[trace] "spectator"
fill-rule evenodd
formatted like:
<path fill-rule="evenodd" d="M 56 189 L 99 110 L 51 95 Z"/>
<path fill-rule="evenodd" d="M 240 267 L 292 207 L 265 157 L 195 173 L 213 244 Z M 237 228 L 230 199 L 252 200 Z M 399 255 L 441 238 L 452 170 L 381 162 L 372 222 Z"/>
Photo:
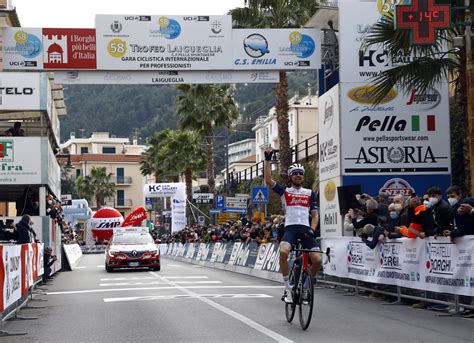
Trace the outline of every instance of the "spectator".
<path fill-rule="evenodd" d="M 378 225 L 378 204 L 376 200 L 371 198 L 367 200 L 365 205 L 367 213 L 362 220 L 357 221 L 356 218 L 357 215 L 362 214 L 362 212 L 356 210 L 350 209 L 348 213 L 349 214 L 349 218 L 352 222 L 354 229 L 362 229 L 361 236 L 365 238 L 373 234 L 373 228 Z M 371 224 L 371 226 L 366 226 L 367 224 Z"/>
<path fill-rule="evenodd" d="M 442 235 L 445 230 L 451 230 L 451 224 L 452 220 L 451 216 L 451 212 L 449 203 L 442 199 L 441 190 L 439 187 L 432 187 L 427 190 L 428 199 L 432 206 L 431 209 L 433 214 L 435 225 L 435 235 Z"/>
<path fill-rule="evenodd" d="M 44 272 L 42 278 L 43 283 L 46 283 L 50 277 L 52 270 L 51 268 L 53 264 L 57 261 L 57 257 L 54 255 L 52 255 L 52 249 L 48 247 L 44 248 Z"/>
<path fill-rule="evenodd" d="M 417 197 L 414 197 L 409 200 L 408 205 L 409 209 L 408 211 L 410 222 L 409 227 L 405 226 L 395 227 L 395 232 L 409 238 L 424 238 L 429 236 L 433 236 L 435 231 L 434 219 L 431 212 L 421 203 L 421 199 Z"/>
<path fill-rule="evenodd" d="M 10 128 L 5 131 L 5 135 L 8 136 L 24 136 L 24 131 L 21 127 L 21 122 L 15 122 L 13 127 Z"/>
<path fill-rule="evenodd" d="M 470 197 L 463 199 L 460 188 L 456 186 L 450 186 L 446 191 L 451 208 L 451 216 L 453 220 L 452 222 L 453 230 L 444 230 L 443 233 L 444 236 L 450 236 L 453 240 L 458 237 L 466 235 L 474 235 L 474 216 L 472 215 L 472 211 L 474 204 L 474 198 Z"/>
<path fill-rule="evenodd" d="M 36 234 L 32 228 L 33 223 L 29 215 L 23 215 L 22 219 L 20 221 L 16 226 L 17 242 L 17 244 L 31 243 L 35 242 Z"/>

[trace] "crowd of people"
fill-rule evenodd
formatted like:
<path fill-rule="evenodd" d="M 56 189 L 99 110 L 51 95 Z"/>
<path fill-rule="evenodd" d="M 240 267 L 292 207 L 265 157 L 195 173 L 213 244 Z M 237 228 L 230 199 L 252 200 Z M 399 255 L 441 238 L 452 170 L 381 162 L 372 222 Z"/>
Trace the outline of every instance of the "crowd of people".
<path fill-rule="evenodd" d="M 184 244 L 188 242 L 192 243 L 229 242 L 246 242 L 244 243 L 256 242 L 257 244 L 273 242 L 277 240 L 283 229 L 284 217 L 279 215 L 274 215 L 265 218 L 263 225 L 257 221 L 249 221 L 244 217 L 236 221 L 229 221 L 223 224 L 216 225 L 210 224 L 205 226 L 197 225 L 189 226 L 184 229 L 172 234 L 166 234 L 159 237 L 163 243 L 169 243 L 180 242 Z"/>
<path fill-rule="evenodd" d="M 402 237 L 415 238 L 423 238 L 433 236 L 448 236 L 455 242 L 456 238 L 466 235 L 474 235 L 474 197 L 463 197 L 460 188 L 456 186 L 451 186 L 446 190 L 447 200 L 442 198 L 442 190 L 438 187 L 430 187 L 422 197 L 414 195 L 408 198 L 401 195 L 396 195 L 391 200 L 388 194 L 382 192 L 377 196 L 373 197 L 367 194 L 356 195 L 351 209 L 344 216 L 344 231 L 352 231 L 354 235 L 362 238 L 371 249 L 375 248 L 378 243 L 383 243 L 386 238 L 398 238 Z"/>

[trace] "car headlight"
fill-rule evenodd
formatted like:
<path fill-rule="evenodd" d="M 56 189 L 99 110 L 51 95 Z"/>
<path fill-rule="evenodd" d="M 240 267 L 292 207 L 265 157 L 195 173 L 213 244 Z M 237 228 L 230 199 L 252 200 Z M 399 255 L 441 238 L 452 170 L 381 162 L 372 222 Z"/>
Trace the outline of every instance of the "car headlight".
<path fill-rule="evenodd" d="M 120 253 L 117 251 L 110 251 L 110 249 L 108 253 L 110 257 L 113 257 L 118 255 Z"/>
<path fill-rule="evenodd" d="M 152 255 L 155 255 L 159 253 L 159 251 L 157 250 L 151 250 L 148 252 Z"/>

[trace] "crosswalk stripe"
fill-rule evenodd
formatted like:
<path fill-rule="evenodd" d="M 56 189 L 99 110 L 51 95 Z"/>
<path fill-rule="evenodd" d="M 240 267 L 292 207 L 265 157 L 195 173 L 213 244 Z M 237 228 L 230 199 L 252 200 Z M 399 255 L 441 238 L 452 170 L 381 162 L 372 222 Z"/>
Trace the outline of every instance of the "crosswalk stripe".
<path fill-rule="evenodd" d="M 184 299 L 210 298 L 217 299 L 227 298 L 232 299 L 257 298 L 272 298 L 272 296 L 265 294 L 198 294 L 194 295 L 181 294 L 177 295 L 166 295 L 152 296 L 130 297 L 108 298 L 104 298 L 103 301 L 107 303 L 118 302 L 141 301 L 161 300 Z"/>
<path fill-rule="evenodd" d="M 118 277 L 116 278 L 101 278 L 100 281 L 116 281 L 135 280 L 152 280 L 150 279 L 156 280 L 156 278 L 152 277 L 133 277 L 129 278 L 125 277 Z M 165 278 L 170 279 L 206 279 L 209 277 L 207 276 L 168 276 Z"/>
<path fill-rule="evenodd" d="M 152 281 L 154 282 L 134 282 L 136 283 L 131 282 L 111 283 L 98 284 L 101 287 L 124 286 L 147 285 L 158 285 L 169 284 L 165 282 L 156 281 Z M 223 282 L 219 281 L 175 281 L 176 284 L 220 284 Z"/>

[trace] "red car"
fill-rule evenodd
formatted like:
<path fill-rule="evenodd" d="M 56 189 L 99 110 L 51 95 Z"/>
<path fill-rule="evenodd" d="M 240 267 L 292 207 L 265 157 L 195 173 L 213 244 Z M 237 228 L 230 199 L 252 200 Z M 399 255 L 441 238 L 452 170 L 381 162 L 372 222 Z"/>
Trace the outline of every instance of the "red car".
<path fill-rule="evenodd" d="M 160 268 L 160 253 L 159 249 L 148 232 L 148 228 L 142 227 L 124 227 L 122 228 L 117 228 L 105 252 L 106 257 L 105 266 L 107 272 L 111 272 L 115 269 L 126 268 L 149 268 L 159 272 Z"/>

